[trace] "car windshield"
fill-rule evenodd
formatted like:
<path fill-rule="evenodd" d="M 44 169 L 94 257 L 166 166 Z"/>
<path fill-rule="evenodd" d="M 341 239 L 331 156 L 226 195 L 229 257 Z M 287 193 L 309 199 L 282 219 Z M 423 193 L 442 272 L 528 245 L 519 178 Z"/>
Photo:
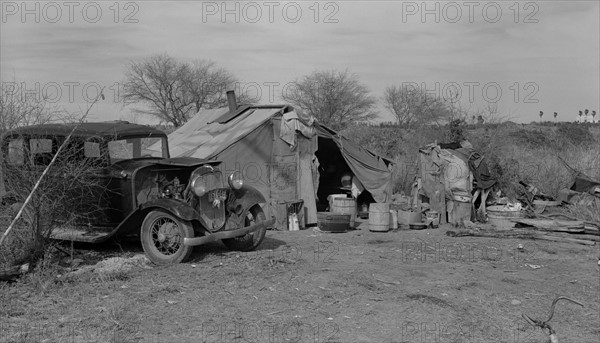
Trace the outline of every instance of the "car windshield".
<path fill-rule="evenodd" d="M 161 158 L 166 158 L 165 153 L 166 149 L 166 138 L 162 137 L 154 137 L 150 138 L 146 137 L 138 137 L 136 138 L 130 138 L 111 141 L 108 142 L 108 150 L 111 162 L 111 164 L 122 160 L 138 158 L 156 157 Z"/>

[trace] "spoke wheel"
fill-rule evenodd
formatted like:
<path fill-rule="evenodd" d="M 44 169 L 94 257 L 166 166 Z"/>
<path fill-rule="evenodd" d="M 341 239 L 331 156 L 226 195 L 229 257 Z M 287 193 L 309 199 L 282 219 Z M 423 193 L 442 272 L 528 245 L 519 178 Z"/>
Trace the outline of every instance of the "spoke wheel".
<path fill-rule="evenodd" d="M 183 239 L 187 237 L 189 238 L 193 237 L 193 228 L 191 223 L 179 219 L 168 213 L 163 211 L 156 210 L 150 212 L 143 221 L 141 231 L 141 240 L 142 246 L 146 254 L 153 263 L 160 265 L 179 263 L 183 261 L 189 257 L 193 249 L 193 247 L 183 245 Z"/>
<path fill-rule="evenodd" d="M 266 227 L 262 227 L 262 228 L 246 235 L 229 239 L 224 239 L 223 242 L 226 247 L 231 250 L 246 251 L 250 251 L 256 249 L 260 245 L 264 238 L 266 233 Z M 263 210 L 259 205 L 254 205 L 248 212 L 245 219 L 244 226 L 247 227 L 266 220 L 266 217 Z"/>

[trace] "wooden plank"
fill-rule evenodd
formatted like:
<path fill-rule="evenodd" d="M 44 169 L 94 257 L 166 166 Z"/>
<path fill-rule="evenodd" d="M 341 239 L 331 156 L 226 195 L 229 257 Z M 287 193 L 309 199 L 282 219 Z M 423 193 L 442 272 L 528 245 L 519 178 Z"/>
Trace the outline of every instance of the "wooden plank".
<path fill-rule="evenodd" d="M 580 239 L 558 236 L 554 236 L 546 234 L 541 234 L 537 232 L 523 232 L 523 230 L 513 230 L 491 231 L 465 229 L 461 230 L 447 230 L 446 235 L 453 237 L 460 237 L 467 236 L 480 237 L 503 238 L 537 239 L 560 242 L 573 243 L 591 246 L 595 245 L 596 237 L 587 237 L 584 239 Z"/>
<path fill-rule="evenodd" d="M 539 235 L 535 238 L 544 240 L 560 242 L 567 242 L 593 246 L 596 243 L 593 241 L 585 240 L 572 238 L 547 235 Z"/>
<path fill-rule="evenodd" d="M 600 235 L 600 230 L 596 227 L 586 224 L 584 227 L 584 232 L 587 234 L 596 235 Z"/>
<path fill-rule="evenodd" d="M 574 232 L 580 231 L 583 232 L 585 226 L 583 221 L 569 221 L 559 220 L 543 219 L 521 218 L 511 218 L 510 220 L 514 222 L 532 226 L 539 228 L 546 229 L 562 229 L 568 231 L 570 228 Z"/>
<path fill-rule="evenodd" d="M 570 238 L 600 242 L 600 237 L 596 235 L 591 235 L 580 233 L 557 232 L 555 232 L 550 235 L 554 236 Z"/>

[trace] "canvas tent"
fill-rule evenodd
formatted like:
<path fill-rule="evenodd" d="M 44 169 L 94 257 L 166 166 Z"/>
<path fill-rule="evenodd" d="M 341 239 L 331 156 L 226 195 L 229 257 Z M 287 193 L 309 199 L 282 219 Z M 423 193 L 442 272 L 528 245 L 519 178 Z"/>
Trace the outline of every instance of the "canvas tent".
<path fill-rule="evenodd" d="M 172 157 L 184 156 L 218 160 L 222 162 L 221 169 L 226 177 L 234 171 L 240 171 L 246 183 L 258 189 L 265 197 L 267 202 L 264 208 L 266 214 L 277 218 L 278 229 L 285 229 L 287 221 L 284 204 L 300 199 L 304 201 L 305 223 L 312 224 L 317 222 L 317 193 L 322 204 L 326 195 L 335 191 L 337 180 L 327 178 L 323 173 L 334 171 L 333 175 L 339 176 L 344 170 L 352 172 L 376 202 L 385 202 L 390 200 L 392 181 L 392 162 L 368 151 L 346 138 L 308 118 L 303 118 L 290 106 L 284 105 L 239 107 L 231 112 L 228 108 L 202 110 L 184 125 L 169 135 L 169 149 Z"/>

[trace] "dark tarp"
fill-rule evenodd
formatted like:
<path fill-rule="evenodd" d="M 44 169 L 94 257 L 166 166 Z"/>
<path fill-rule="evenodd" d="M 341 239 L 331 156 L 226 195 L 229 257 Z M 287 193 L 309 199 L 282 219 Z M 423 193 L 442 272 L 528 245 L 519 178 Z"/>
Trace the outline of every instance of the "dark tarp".
<path fill-rule="evenodd" d="M 581 192 L 588 192 L 592 194 L 594 193 L 594 191 L 595 187 L 600 186 L 600 182 L 597 181 L 592 179 L 581 173 L 577 173 L 573 184 L 570 189 L 574 191 Z"/>
<path fill-rule="evenodd" d="M 362 184 L 366 190 L 370 192 L 376 202 L 381 203 L 387 202 L 391 200 L 392 186 L 392 162 L 373 153 L 361 147 L 361 146 L 338 134 L 334 131 L 320 124 L 315 124 L 318 136 L 333 140 L 339 148 L 345 160 L 352 172 Z"/>

